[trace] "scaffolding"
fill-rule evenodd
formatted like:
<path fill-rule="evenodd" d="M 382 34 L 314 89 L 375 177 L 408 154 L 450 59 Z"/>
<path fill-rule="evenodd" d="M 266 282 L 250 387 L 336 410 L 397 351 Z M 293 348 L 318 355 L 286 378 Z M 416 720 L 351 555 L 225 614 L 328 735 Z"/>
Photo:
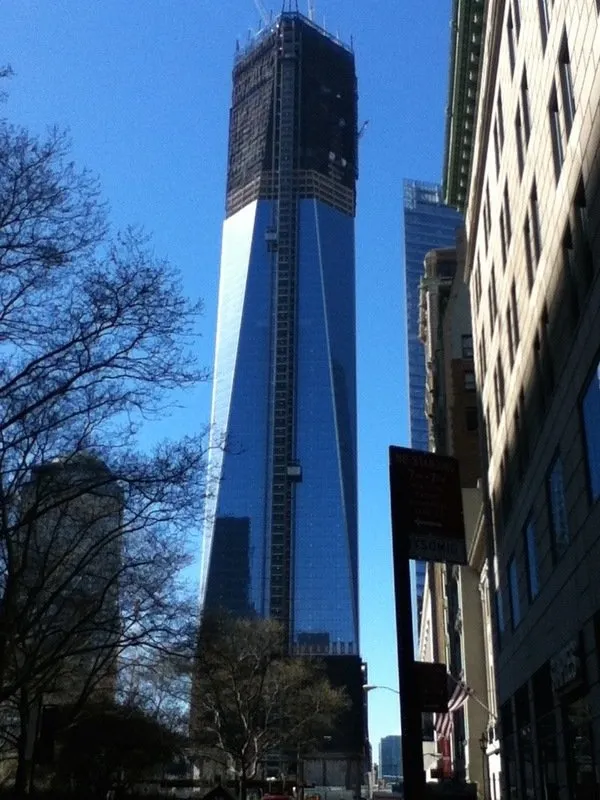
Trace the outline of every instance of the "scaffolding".
<path fill-rule="evenodd" d="M 296 365 L 295 349 L 296 329 L 297 239 L 297 199 L 294 183 L 294 172 L 296 161 L 296 98 L 298 47 L 295 19 L 283 17 L 279 30 L 279 55 L 276 70 L 275 134 L 274 161 L 277 183 L 276 219 L 274 227 L 276 231 L 274 305 L 274 326 L 272 392 L 272 472 L 271 479 L 270 616 L 283 624 L 289 642 L 290 634 L 291 587 L 294 486 L 300 478 L 294 458 L 294 421 Z"/>

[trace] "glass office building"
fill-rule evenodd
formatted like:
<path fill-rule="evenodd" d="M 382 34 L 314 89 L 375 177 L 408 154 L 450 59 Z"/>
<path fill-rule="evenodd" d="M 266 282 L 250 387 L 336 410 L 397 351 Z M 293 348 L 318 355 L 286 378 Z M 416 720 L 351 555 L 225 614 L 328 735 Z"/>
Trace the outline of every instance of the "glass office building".
<path fill-rule="evenodd" d="M 379 752 L 379 777 L 389 781 L 397 781 L 403 777 L 402 758 L 402 737 L 399 735 L 390 735 L 380 739 Z"/>
<path fill-rule="evenodd" d="M 229 138 L 226 214 L 223 230 L 213 391 L 210 472 L 218 484 L 209 504 L 204 530 L 200 598 L 204 609 L 224 608 L 238 615 L 256 614 L 283 622 L 292 652 L 358 655 L 358 613 L 354 218 L 357 169 L 357 92 L 353 52 L 298 12 L 285 12 L 235 56 Z"/>
<path fill-rule="evenodd" d="M 420 339 L 419 330 L 420 284 L 424 274 L 424 257 L 433 248 L 454 247 L 456 243 L 456 230 L 463 225 L 462 215 L 455 209 L 444 205 L 441 185 L 405 179 L 404 189 L 405 282 L 408 356 L 410 445 L 414 449 L 429 450 L 428 424 L 425 414 L 425 385 L 426 379 L 424 346 Z M 425 576 L 425 562 L 412 562 L 411 575 L 416 642 L 422 604 Z"/>

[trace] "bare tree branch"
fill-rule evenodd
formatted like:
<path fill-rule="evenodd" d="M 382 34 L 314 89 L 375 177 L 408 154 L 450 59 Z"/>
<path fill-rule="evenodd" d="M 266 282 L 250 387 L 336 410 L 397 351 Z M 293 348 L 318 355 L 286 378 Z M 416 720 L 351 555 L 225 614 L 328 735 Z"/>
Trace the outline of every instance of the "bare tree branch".
<path fill-rule="evenodd" d="M 176 653 L 190 618 L 190 598 L 180 575 L 190 559 L 190 535 L 197 528 L 210 487 L 206 474 L 203 430 L 177 441 L 163 441 L 152 449 L 140 450 L 139 433 L 147 420 L 164 419 L 173 409 L 173 392 L 190 389 L 208 377 L 194 356 L 201 305 L 184 296 L 177 271 L 154 253 L 149 238 L 135 227 L 111 236 L 97 180 L 88 171 L 79 171 L 70 160 L 68 139 L 55 128 L 40 139 L 0 119 L 0 713 L 14 706 L 23 717 L 29 706 L 49 699 L 68 704 L 74 713 L 99 692 L 116 694 L 117 669 L 137 661 L 148 666 L 162 654 Z M 23 745 L 23 725 L 15 737 Z"/>

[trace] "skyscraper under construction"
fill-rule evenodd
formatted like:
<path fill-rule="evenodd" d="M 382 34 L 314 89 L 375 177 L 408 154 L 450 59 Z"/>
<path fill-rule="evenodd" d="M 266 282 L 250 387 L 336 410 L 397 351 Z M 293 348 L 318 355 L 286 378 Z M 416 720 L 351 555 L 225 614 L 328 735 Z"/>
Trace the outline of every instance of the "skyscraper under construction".
<path fill-rule="evenodd" d="M 224 608 L 238 615 L 252 614 L 279 619 L 287 632 L 290 651 L 338 655 L 358 655 L 358 614 L 354 219 L 357 170 L 357 91 L 353 51 L 298 12 L 285 11 L 236 54 L 230 119 L 226 208 L 222 246 L 212 412 L 211 475 L 219 482 L 206 514 L 201 573 L 201 602 L 205 609 Z"/>

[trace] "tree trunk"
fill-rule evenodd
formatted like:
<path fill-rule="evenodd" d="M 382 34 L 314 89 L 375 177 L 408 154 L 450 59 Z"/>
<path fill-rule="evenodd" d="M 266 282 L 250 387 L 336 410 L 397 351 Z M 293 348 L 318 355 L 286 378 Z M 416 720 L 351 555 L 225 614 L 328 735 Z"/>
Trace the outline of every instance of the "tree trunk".
<path fill-rule="evenodd" d="M 240 777 L 240 800 L 247 800 L 247 778 L 246 771 L 242 770 Z"/>
<path fill-rule="evenodd" d="M 13 791 L 16 797 L 22 797 L 26 794 L 28 781 L 28 774 L 27 747 L 28 729 L 27 722 L 21 719 L 21 728 L 18 739 L 17 746 L 17 766 L 15 775 Z"/>
<path fill-rule="evenodd" d="M 19 720 L 20 728 L 17 746 L 17 765 L 14 782 L 14 793 L 16 797 L 23 797 L 28 793 L 31 762 L 31 752 L 33 742 L 30 738 L 34 736 L 32 725 L 37 727 L 37 716 L 32 720 L 31 708 L 28 691 L 24 688 L 20 690 L 19 705 Z"/>

